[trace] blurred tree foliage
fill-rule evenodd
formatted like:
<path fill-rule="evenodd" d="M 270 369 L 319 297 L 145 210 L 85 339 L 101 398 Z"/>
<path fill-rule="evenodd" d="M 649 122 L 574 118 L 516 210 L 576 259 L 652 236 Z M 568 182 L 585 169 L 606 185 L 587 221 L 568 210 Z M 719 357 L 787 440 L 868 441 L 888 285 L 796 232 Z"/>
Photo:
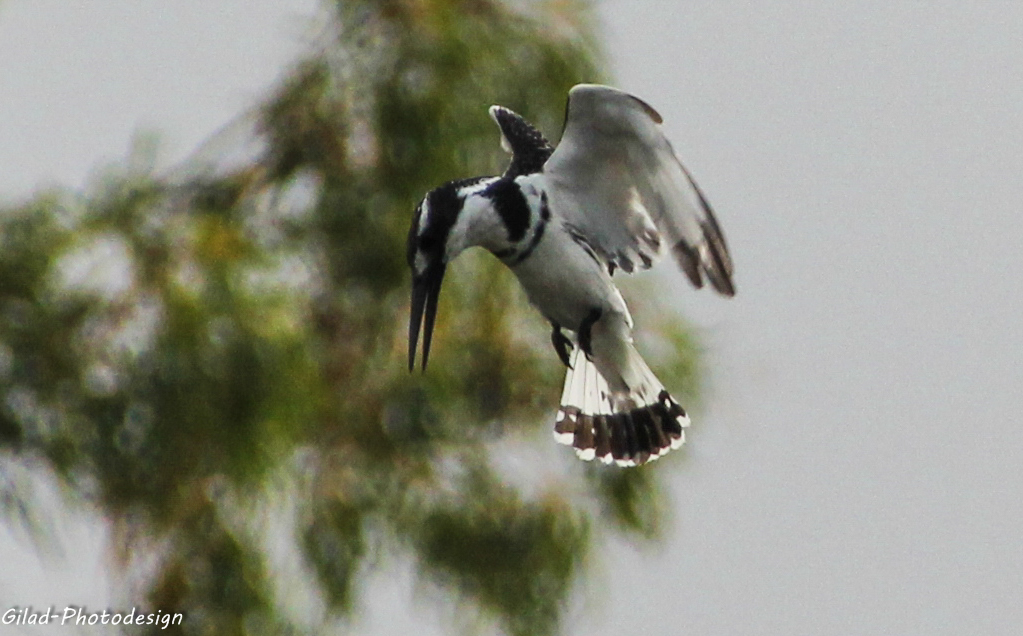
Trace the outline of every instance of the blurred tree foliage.
<path fill-rule="evenodd" d="M 233 156 L 212 147 L 172 174 L 155 175 L 147 149 L 136 150 L 125 166 L 108 171 L 87 194 L 51 191 L 0 212 L 0 496 L 9 520 L 32 515 L 15 474 L 25 463 L 58 476 L 71 504 L 94 506 L 108 521 L 133 602 L 188 615 L 182 633 L 236 634 L 317 631 L 356 609 L 360 583 L 391 555 L 415 562 L 420 577 L 472 605 L 511 634 L 554 634 L 574 580 L 581 574 L 599 522 L 646 537 L 657 534 L 660 507 L 656 478 L 671 460 L 629 472 L 583 464 L 549 440 L 563 369 L 549 348 L 547 327 L 529 307 L 510 274 L 487 254 L 461 258 L 448 276 L 429 373 L 409 375 L 405 363 L 408 287 L 404 242 L 415 203 L 427 190 L 447 180 L 503 170 L 506 160 L 486 108 L 494 102 L 515 108 L 556 139 L 570 85 L 601 79 L 588 4 L 569 1 L 514 3 L 495 0 L 341 0 L 326 5 L 325 36 L 259 107 L 236 123 L 247 143 Z M 694 393 L 696 349 L 668 311 L 645 306 L 639 314 L 662 340 L 661 373 L 683 395 Z M 315 617 L 297 616 L 290 601 L 303 594 Z"/>

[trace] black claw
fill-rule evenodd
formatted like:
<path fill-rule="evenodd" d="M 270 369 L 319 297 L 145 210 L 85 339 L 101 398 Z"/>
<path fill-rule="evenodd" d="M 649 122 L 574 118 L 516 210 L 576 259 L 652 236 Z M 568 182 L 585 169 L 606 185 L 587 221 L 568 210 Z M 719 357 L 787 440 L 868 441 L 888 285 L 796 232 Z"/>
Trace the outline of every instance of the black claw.
<path fill-rule="evenodd" d="M 571 341 L 562 333 L 560 324 L 552 323 L 553 329 L 551 337 L 553 345 L 560 359 L 566 367 L 571 369 L 570 358 L 570 353 L 574 347 Z"/>
<path fill-rule="evenodd" d="M 592 335 L 591 330 L 596 321 L 600 319 L 603 311 L 599 308 L 595 308 L 589 312 L 582 322 L 578 330 L 579 345 L 588 358 L 592 360 Z"/>

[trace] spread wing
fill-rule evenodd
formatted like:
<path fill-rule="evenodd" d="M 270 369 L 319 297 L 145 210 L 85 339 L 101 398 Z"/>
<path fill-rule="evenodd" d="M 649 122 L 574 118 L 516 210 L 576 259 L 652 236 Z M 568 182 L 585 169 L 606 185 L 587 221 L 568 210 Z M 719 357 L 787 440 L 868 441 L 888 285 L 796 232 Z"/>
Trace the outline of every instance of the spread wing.
<path fill-rule="evenodd" d="M 634 96 L 606 86 L 578 84 L 569 93 L 566 121 L 561 141 L 544 166 L 551 201 L 563 218 L 610 262 L 629 273 L 638 264 L 649 267 L 666 245 L 694 286 L 702 287 L 704 274 L 717 291 L 728 296 L 734 295 L 733 268 L 724 237 L 707 201 L 675 153 L 661 130 L 661 117 L 652 107 Z"/>

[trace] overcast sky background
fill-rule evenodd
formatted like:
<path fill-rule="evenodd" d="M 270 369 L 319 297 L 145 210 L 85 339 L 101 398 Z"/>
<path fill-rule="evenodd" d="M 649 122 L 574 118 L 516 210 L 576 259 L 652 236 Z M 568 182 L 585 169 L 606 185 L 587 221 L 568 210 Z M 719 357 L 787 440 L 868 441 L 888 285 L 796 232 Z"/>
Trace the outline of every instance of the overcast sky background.
<path fill-rule="evenodd" d="M 1023 4 L 1004 2 L 859 2 L 853 3 L 609 0 L 599 5 L 617 83 L 658 108 L 675 146 L 715 206 L 735 260 L 738 295 L 731 301 L 691 290 L 666 267 L 662 278 L 703 333 L 712 369 L 712 391 L 695 421 L 685 462 L 672 475 L 674 525 L 667 541 L 654 549 L 615 543 L 568 618 L 570 636 L 619 634 L 641 628 L 649 635 L 1010 634 L 1023 622 L 1023 382 L 1020 273 L 1023 269 L 1023 74 Z M 0 0 L 0 200 L 11 202 L 46 182 L 82 186 L 96 166 L 122 158 L 138 128 L 160 131 L 167 162 L 176 161 L 254 100 L 301 48 L 315 0 L 179 0 L 173 4 L 127 0 Z M 23 538 L 0 534 L 0 603 L 106 606 L 110 585 L 102 569 L 103 534 L 92 524 L 63 520 L 66 560 L 38 560 Z M 357 623 L 367 634 L 408 631 L 408 617 L 373 611 Z M 391 607 L 409 604 L 408 589 L 387 583 L 374 593 Z M 412 615 L 438 618 L 420 606 Z"/>

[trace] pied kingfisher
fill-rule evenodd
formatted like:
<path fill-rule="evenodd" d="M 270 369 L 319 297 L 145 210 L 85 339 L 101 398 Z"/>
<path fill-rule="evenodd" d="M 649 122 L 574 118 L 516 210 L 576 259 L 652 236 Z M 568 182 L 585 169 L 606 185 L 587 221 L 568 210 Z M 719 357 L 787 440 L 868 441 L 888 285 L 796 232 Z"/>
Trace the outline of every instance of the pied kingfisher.
<path fill-rule="evenodd" d="M 574 446 L 579 458 L 627 466 L 642 464 L 682 445 L 689 418 L 656 377 L 632 344 L 632 317 L 611 278 L 615 271 L 650 267 L 666 245 L 694 287 L 702 288 L 704 274 L 715 290 L 726 296 L 734 295 L 731 259 L 722 233 L 708 203 L 662 133 L 659 112 L 635 96 L 601 85 L 576 85 L 569 93 L 565 124 L 559 145 L 555 150 L 537 129 L 506 107 L 492 106 L 489 113 L 500 128 L 502 145 L 513 157 L 504 175 L 451 181 L 428 193 L 418 206 L 408 237 L 407 256 L 413 279 L 409 333 L 409 370 L 413 370 L 421 325 L 423 330 L 422 369 L 426 369 L 441 284 L 447 264 L 468 247 L 483 246 L 515 272 L 529 299 L 552 325 L 553 348 L 568 369 L 554 431 L 557 442 Z"/>

